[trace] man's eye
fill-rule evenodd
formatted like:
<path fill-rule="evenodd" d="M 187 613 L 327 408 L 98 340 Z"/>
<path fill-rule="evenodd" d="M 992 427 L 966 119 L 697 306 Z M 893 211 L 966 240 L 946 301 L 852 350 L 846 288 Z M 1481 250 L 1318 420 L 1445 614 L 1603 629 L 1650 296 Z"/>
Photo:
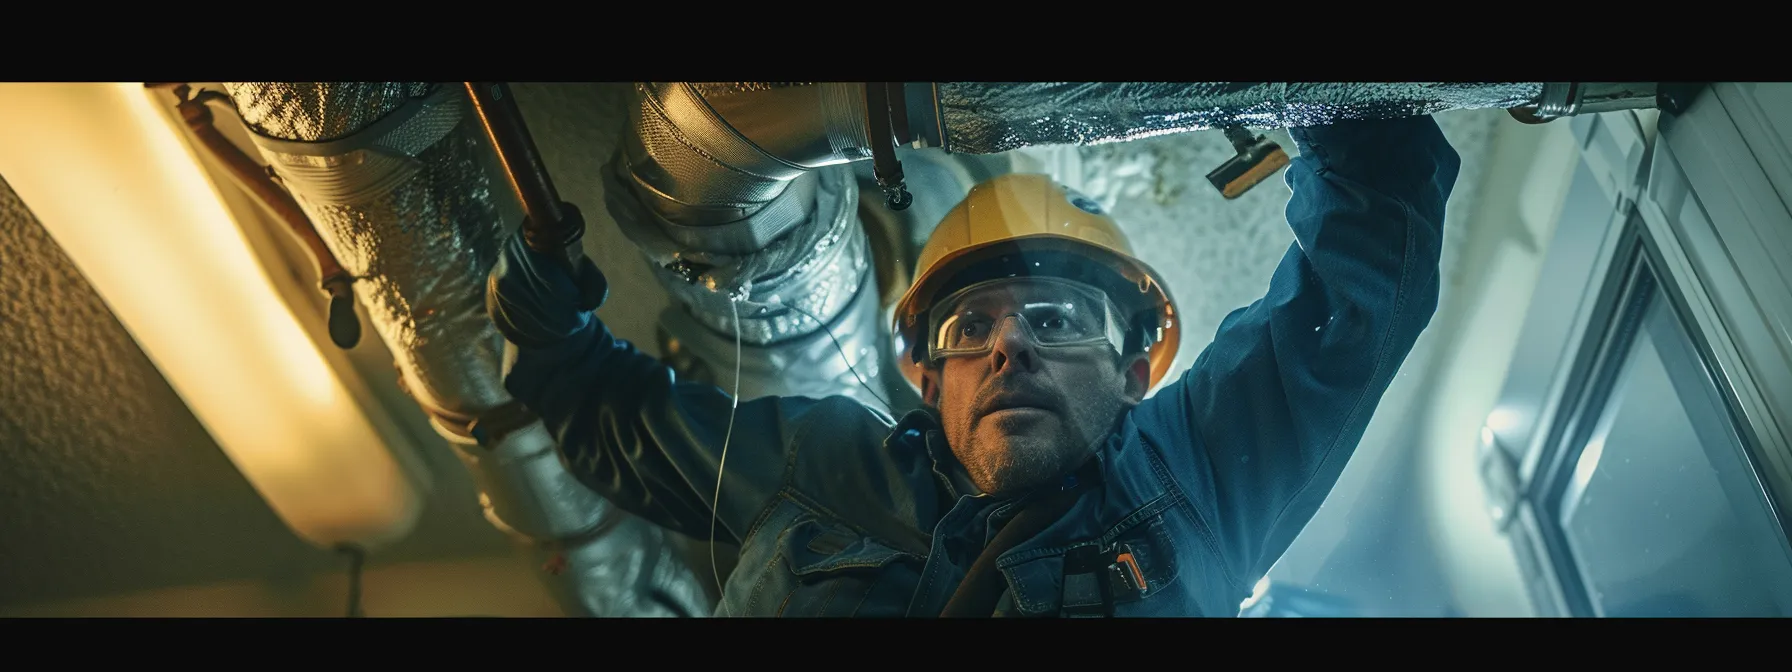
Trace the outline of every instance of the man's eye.
<path fill-rule="evenodd" d="M 1057 330 L 1066 328 L 1068 324 L 1066 319 L 1060 316 L 1046 317 L 1040 322 L 1039 327 L 1043 329 L 1052 330 Z"/>
<path fill-rule="evenodd" d="M 976 338 L 981 336 L 985 330 L 985 325 L 980 323 L 968 322 L 962 324 L 959 328 L 961 336 L 967 338 Z"/>

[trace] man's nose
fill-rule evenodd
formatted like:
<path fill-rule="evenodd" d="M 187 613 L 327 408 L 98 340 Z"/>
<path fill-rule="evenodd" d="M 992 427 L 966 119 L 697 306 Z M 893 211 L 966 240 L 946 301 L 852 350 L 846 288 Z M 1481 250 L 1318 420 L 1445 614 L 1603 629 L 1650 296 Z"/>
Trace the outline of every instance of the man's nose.
<path fill-rule="evenodd" d="M 1019 317 L 1011 316 L 996 325 L 995 341 L 991 349 L 992 365 L 992 373 L 1000 373 L 1009 366 L 1018 366 L 1020 371 L 1029 373 L 1037 371 L 1040 361 L 1037 350 L 1037 346 L 1029 336 Z"/>

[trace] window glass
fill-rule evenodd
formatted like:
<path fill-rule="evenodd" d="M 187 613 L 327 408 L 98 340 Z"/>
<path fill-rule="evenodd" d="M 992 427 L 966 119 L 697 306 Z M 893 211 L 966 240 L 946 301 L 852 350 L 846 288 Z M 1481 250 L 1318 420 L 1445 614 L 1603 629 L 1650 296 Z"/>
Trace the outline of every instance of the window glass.
<path fill-rule="evenodd" d="M 1623 358 L 1613 387 L 1568 481 L 1559 518 L 1590 602 L 1598 615 L 1614 617 L 1792 616 L 1792 554 L 1749 464 L 1732 420 L 1671 305 L 1655 292 Z"/>

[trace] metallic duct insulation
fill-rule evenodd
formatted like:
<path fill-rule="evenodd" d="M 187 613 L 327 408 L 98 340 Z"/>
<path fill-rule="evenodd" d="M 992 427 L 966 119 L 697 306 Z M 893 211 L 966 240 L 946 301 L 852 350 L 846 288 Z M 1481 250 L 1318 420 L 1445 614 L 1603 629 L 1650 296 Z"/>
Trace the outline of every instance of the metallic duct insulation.
<path fill-rule="evenodd" d="M 631 204 L 626 187 L 611 180 L 605 189 L 611 212 L 623 232 L 648 256 L 657 278 L 704 326 L 733 338 L 737 309 L 742 342 L 766 347 L 818 332 L 822 322 L 833 323 L 871 279 L 866 237 L 857 217 L 858 189 L 852 172 L 844 166 L 813 171 L 799 178 L 780 200 L 794 206 L 780 225 L 785 234 L 748 253 L 708 252 L 678 238 L 676 225 L 644 215 Z M 730 306 L 730 296 L 740 300 L 738 306 Z M 850 331 L 863 325 L 846 325 Z"/>
<path fill-rule="evenodd" d="M 886 352 L 885 331 L 874 327 L 881 313 L 876 291 L 860 291 L 827 331 L 817 329 L 803 336 L 767 346 L 745 344 L 741 345 L 739 397 L 742 401 L 769 396 L 804 396 L 818 398 L 835 395 L 847 395 L 873 408 L 895 412 L 884 403 L 892 394 L 880 381 Z M 660 324 L 668 333 L 676 335 L 680 356 L 689 355 L 711 367 L 706 378 L 727 390 L 734 383 L 732 369 L 734 363 L 736 343 L 731 333 L 724 335 L 683 308 L 675 305 L 664 312 Z"/>
<path fill-rule="evenodd" d="M 558 597 L 575 614 L 619 616 L 709 613 L 710 604 L 694 573 L 677 563 L 666 531 L 612 507 L 576 481 L 553 456 L 553 440 L 537 420 L 506 436 L 487 450 L 465 438 L 464 422 L 513 401 L 502 387 L 504 340 L 485 314 L 483 286 L 516 206 L 482 130 L 468 119 L 469 104 L 461 87 L 382 83 L 229 83 L 226 88 L 251 124 L 256 145 L 298 200 L 333 253 L 357 279 L 355 290 L 399 366 L 407 391 L 435 416 L 437 430 L 450 440 L 479 483 L 488 516 L 502 528 L 528 536 L 560 555 L 564 569 L 548 578 Z"/>
<path fill-rule="evenodd" d="M 504 231 L 504 182 L 491 178 L 488 148 L 475 125 L 463 122 L 468 107 L 462 93 L 443 85 L 425 97 L 410 100 L 346 138 L 329 142 L 301 142 L 255 134 L 257 146 L 310 216 L 319 233 L 356 281 L 355 290 L 406 377 L 407 388 L 428 405 L 466 415 L 495 407 L 509 400 L 499 378 L 504 342 L 486 314 L 483 298 L 486 271 L 495 263 L 498 242 Z M 360 104 L 370 96 L 339 86 L 347 117 L 366 117 Z M 323 114 L 318 118 L 327 125 L 345 125 Z M 315 109 L 292 107 L 313 115 Z"/>
<path fill-rule="evenodd" d="M 1544 91 L 1540 83 L 996 83 L 965 82 L 934 85 L 937 119 L 911 122 L 925 135 L 935 135 L 948 151 L 979 154 L 997 153 L 1042 144 L 1096 144 L 1238 125 L 1261 128 L 1280 128 L 1322 125 L 1341 120 L 1414 116 L 1458 109 L 1517 107 L 1534 103 Z"/>
<path fill-rule="evenodd" d="M 836 320 L 867 281 L 869 267 L 864 234 L 856 219 L 857 191 L 850 169 L 814 170 L 870 157 L 861 84 L 723 83 L 654 83 L 637 85 L 630 129 L 613 167 L 605 175 L 610 212 L 653 263 L 663 283 L 705 325 L 732 336 L 735 327 L 728 296 L 744 299 L 739 326 L 744 343 L 768 345 L 805 336 Z"/>
<path fill-rule="evenodd" d="M 544 578 L 568 612 L 599 616 L 662 617 L 700 617 L 710 615 L 712 601 L 672 538 L 663 529 L 619 511 L 569 473 L 559 460 L 554 438 L 539 420 L 505 436 L 488 450 L 469 438 L 444 433 L 477 478 L 488 521 L 501 530 L 536 541 L 556 540 L 536 548 L 543 566 L 550 569 Z"/>
<path fill-rule="evenodd" d="M 317 82 L 294 82 L 290 83 L 225 83 L 226 90 L 233 99 L 245 123 L 257 134 L 306 142 L 319 142 L 339 139 L 357 131 L 415 98 L 422 97 L 430 88 L 430 84 L 418 82 L 351 83 Z"/>
<path fill-rule="evenodd" d="M 638 83 L 629 132 L 604 178 L 609 213 L 650 262 L 661 283 L 682 307 L 666 312 L 660 325 L 684 350 L 717 370 L 733 367 L 736 330 L 742 343 L 741 396 L 845 394 L 881 408 L 883 347 L 876 290 L 863 291 L 874 283 L 868 239 L 858 217 L 859 189 L 850 162 L 870 158 L 863 84 L 853 83 Z"/>

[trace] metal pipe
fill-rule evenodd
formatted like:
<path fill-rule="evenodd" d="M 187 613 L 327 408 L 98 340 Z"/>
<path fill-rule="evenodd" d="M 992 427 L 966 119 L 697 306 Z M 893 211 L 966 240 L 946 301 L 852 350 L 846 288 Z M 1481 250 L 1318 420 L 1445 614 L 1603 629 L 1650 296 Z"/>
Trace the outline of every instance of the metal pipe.
<path fill-rule="evenodd" d="M 568 268 L 575 268 L 581 252 L 573 247 L 584 233 L 583 226 L 567 226 L 560 197 L 549 175 L 512 95 L 505 84 L 500 82 L 464 82 L 465 87 L 472 102 L 474 114 L 494 148 L 507 180 L 516 194 L 523 209 L 524 219 L 522 226 L 526 242 L 533 250 L 568 260 Z"/>
<path fill-rule="evenodd" d="M 268 168 L 256 162 L 220 133 L 214 125 L 214 116 L 206 103 L 215 101 L 230 102 L 229 97 L 212 91 L 202 91 L 188 99 L 189 86 L 183 83 L 172 86 L 178 102 L 176 107 L 187 127 L 203 148 L 223 165 L 233 181 L 278 219 L 305 246 L 315 265 L 320 287 L 330 298 L 328 330 L 334 343 L 345 350 L 358 344 L 361 333 L 359 320 L 355 313 L 351 292 L 354 276 L 346 271 L 319 235 L 309 219 L 291 195 L 274 183 Z"/>

